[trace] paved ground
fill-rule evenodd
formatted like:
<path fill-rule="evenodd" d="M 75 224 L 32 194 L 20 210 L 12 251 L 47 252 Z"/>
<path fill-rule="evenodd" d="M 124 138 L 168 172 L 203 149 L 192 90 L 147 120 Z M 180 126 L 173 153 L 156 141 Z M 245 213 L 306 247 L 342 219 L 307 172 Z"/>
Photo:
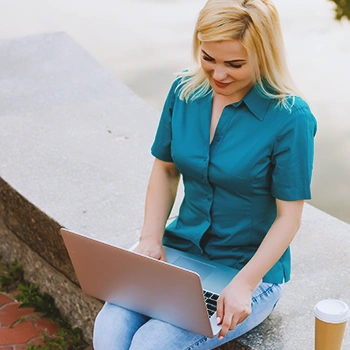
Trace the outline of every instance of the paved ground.
<path fill-rule="evenodd" d="M 55 339 L 55 335 L 59 329 L 59 326 L 49 319 L 42 316 L 42 314 L 35 312 L 33 308 L 19 308 L 20 302 L 17 301 L 9 295 L 0 292 L 0 350 L 23 350 L 27 349 L 29 345 L 39 345 L 44 346 L 43 337 L 46 339 Z M 92 350 L 94 349 L 90 346 L 84 350 Z"/>
<path fill-rule="evenodd" d="M 53 338 L 59 327 L 50 320 L 42 317 L 39 313 L 34 312 L 34 308 L 19 308 L 20 304 L 10 296 L 0 293 L 0 350 L 24 350 L 30 345 L 44 345 L 42 338 L 42 336 Z"/>

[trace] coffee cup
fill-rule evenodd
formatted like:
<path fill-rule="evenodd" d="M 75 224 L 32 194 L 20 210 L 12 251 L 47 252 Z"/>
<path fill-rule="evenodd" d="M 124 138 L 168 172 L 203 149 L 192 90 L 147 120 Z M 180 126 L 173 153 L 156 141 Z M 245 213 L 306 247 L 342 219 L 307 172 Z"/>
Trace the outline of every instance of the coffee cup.
<path fill-rule="evenodd" d="M 341 350 L 345 329 L 350 313 L 349 306 L 342 301 L 333 299 L 326 299 L 328 300 L 323 300 L 317 303 L 314 309 L 315 321 L 315 350 Z"/>

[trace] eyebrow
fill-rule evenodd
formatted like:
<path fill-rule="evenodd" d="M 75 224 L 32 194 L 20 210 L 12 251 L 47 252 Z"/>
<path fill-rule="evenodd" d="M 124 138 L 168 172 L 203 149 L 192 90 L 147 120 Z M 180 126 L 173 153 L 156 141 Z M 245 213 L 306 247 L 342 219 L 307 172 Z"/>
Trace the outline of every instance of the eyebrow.
<path fill-rule="evenodd" d="M 246 59 L 236 59 L 234 60 L 226 61 L 223 63 L 233 63 L 242 62 L 246 62 Z M 214 60 L 216 60 L 208 54 L 202 49 L 201 48 L 202 53 L 203 53 L 210 58 Z"/>

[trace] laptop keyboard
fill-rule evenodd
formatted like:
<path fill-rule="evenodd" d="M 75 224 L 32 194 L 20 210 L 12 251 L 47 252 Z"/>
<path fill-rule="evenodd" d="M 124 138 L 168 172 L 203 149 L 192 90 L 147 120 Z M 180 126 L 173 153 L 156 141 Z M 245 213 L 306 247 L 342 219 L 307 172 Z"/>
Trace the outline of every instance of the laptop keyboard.
<path fill-rule="evenodd" d="M 216 311 L 217 305 L 217 301 L 219 297 L 219 295 L 205 290 L 203 290 L 203 293 L 207 308 L 207 310 L 210 318 Z"/>

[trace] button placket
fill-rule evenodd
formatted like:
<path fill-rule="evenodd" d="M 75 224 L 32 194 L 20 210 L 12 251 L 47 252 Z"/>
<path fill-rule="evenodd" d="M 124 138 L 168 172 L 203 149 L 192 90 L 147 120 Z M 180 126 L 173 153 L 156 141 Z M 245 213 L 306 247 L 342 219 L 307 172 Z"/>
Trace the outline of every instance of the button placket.
<path fill-rule="evenodd" d="M 208 166 L 208 157 L 206 156 L 204 156 L 203 161 L 204 166 L 203 164 L 202 176 L 201 178 L 202 182 L 206 183 L 207 182 Z"/>

